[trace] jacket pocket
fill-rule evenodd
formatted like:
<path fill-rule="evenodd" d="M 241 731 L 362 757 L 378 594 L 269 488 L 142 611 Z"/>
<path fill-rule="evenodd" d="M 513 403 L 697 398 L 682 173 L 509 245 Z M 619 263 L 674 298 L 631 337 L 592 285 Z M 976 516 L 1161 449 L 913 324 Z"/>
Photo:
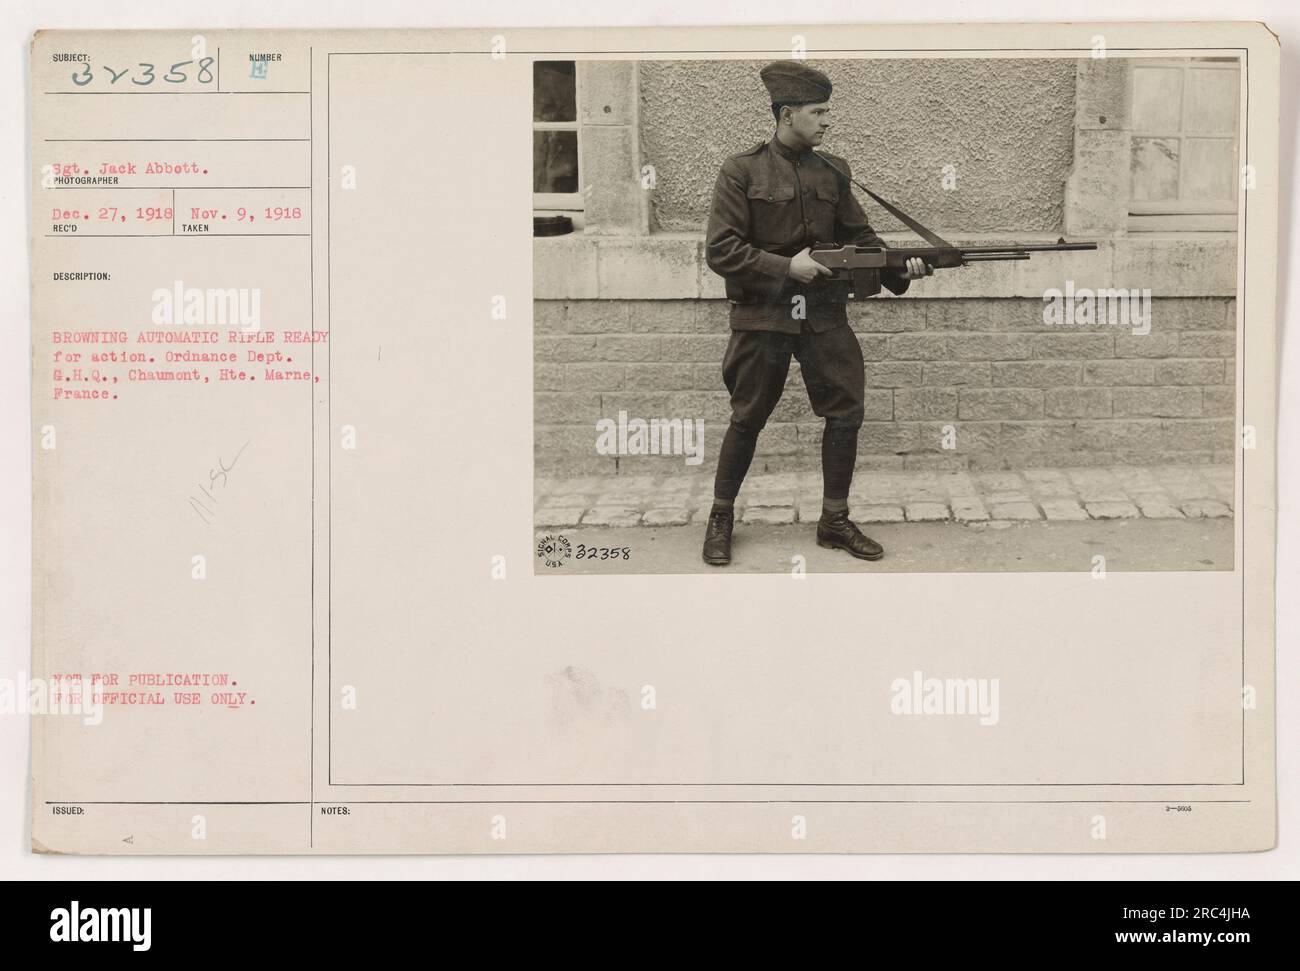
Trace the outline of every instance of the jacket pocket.
<path fill-rule="evenodd" d="M 751 241 L 761 249 L 776 250 L 799 238 L 800 230 L 800 207 L 796 199 L 795 187 L 790 184 L 752 184 L 747 190 L 751 220 Z"/>
<path fill-rule="evenodd" d="M 794 185 L 761 185 L 755 184 L 748 188 L 747 195 L 750 200 L 756 200 L 774 203 L 784 203 L 793 200 L 795 195 Z"/>
<path fill-rule="evenodd" d="M 840 191 L 838 187 L 834 187 L 818 186 L 815 191 L 816 196 L 820 201 L 828 203 L 834 206 L 838 205 L 840 195 Z"/>

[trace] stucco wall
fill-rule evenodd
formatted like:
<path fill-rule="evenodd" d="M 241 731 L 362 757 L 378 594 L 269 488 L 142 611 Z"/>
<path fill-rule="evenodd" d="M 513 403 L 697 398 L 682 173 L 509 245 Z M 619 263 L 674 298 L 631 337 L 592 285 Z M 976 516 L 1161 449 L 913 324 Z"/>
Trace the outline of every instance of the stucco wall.
<path fill-rule="evenodd" d="M 1070 59 L 1018 60 L 1009 72 L 1006 60 L 931 60 L 811 61 L 807 63 L 827 73 L 836 87 L 831 99 L 833 127 L 824 148 L 849 160 L 857 178 L 939 233 L 1058 232 L 1062 229 L 1064 187 L 1072 164 L 1077 61 Z M 645 61 L 638 63 L 642 159 L 656 168 L 656 185 L 651 198 L 653 228 L 665 231 L 697 231 L 706 224 L 713 180 L 723 159 L 771 137 L 774 126 L 766 93 L 758 75 L 763 61 Z M 867 199 L 867 211 L 878 231 L 904 228 Z M 956 190 L 944 190 L 941 181 L 945 164 L 956 166 Z"/>

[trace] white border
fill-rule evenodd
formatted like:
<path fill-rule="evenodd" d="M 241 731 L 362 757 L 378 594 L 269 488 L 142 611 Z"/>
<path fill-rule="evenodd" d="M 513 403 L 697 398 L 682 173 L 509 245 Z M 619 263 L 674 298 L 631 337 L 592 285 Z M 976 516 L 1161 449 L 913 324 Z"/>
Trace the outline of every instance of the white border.
<path fill-rule="evenodd" d="M 37 856 L 28 852 L 29 734 L 25 718 L 0 715 L 0 870 L 9 879 L 360 879 L 364 878 L 521 879 L 611 878 L 986 879 L 1274 879 L 1300 876 L 1300 846 L 1294 836 L 1300 813 L 1300 754 L 1297 749 L 1300 655 L 1286 647 L 1297 642 L 1299 608 L 1286 593 L 1300 576 L 1295 557 L 1298 523 L 1280 488 L 1278 518 L 1277 700 L 1279 847 L 1261 854 L 1093 856 L 1065 855 L 662 856 L 482 857 L 334 857 L 104 858 Z M 30 668 L 30 422 L 28 197 L 29 171 L 28 43 L 37 28 L 251 28 L 625 26 L 792 22 L 792 7 L 781 0 L 748 0 L 742 5 L 704 0 L 664 18 L 660 5 L 633 1 L 612 8 L 594 0 L 567 0 L 548 9 L 522 0 L 501 0 L 429 13 L 397 0 L 372 0 L 351 10 L 348 18 L 321 19 L 318 2 L 288 0 L 273 7 L 239 1 L 216 7 L 189 0 L 119 3 L 107 12 L 102 4 L 78 0 L 50 4 L 18 0 L 5 18 L 0 105 L 5 118 L 24 120 L 24 137 L 5 140 L 0 185 L 0 274 L 11 297 L 4 302 L 5 352 L 0 358 L 0 416 L 9 455 L 0 465 L 0 502 L 4 525 L 0 547 L 0 677 Z M 1288 239 L 1293 197 L 1297 64 L 1290 52 L 1300 33 L 1300 12 L 1288 1 L 1208 3 L 1191 0 L 1108 0 L 1052 7 L 1047 17 L 1039 3 L 990 0 L 975 10 L 964 0 L 935 0 L 922 6 L 828 0 L 816 9 L 822 22 L 904 21 L 909 22 L 1163 20 L 1264 20 L 1283 38 L 1282 73 L 1278 361 L 1287 362 L 1287 322 L 1300 299 L 1288 285 L 1300 260 Z M 1297 392 L 1280 366 L 1279 485 L 1283 487 L 1298 470 L 1286 430 Z"/>

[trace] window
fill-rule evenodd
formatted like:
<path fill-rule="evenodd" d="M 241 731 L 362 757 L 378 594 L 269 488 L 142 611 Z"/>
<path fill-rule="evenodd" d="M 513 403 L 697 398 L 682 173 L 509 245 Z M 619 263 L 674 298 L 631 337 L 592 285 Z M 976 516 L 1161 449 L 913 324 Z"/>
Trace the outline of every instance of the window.
<path fill-rule="evenodd" d="M 1237 59 L 1135 60 L 1132 71 L 1130 230 L 1166 231 L 1187 230 L 1235 230 L 1239 176 L 1237 136 L 1239 92 L 1239 71 Z"/>
<path fill-rule="evenodd" d="M 579 167 L 579 134 L 576 71 L 576 63 L 572 61 L 538 61 L 533 63 L 533 146 L 534 156 L 533 177 L 534 209 L 579 210 L 583 209 Z"/>

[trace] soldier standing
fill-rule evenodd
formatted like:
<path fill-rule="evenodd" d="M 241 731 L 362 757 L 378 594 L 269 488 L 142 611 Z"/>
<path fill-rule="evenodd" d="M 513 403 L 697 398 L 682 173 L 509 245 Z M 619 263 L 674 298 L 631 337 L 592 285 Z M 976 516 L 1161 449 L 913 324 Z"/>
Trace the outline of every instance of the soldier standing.
<path fill-rule="evenodd" d="M 769 94 L 777 127 L 773 139 L 725 161 L 716 181 L 706 239 L 706 262 L 724 280 L 730 305 L 731 338 L 723 359 L 723 378 L 731 399 L 732 417 L 720 449 L 713 501 L 703 547 L 703 560 L 716 566 L 730 563 L 735 500 L 754 454 L 757 438 L 782 395 L 792 355 L 798 360 L 813 412 L 826 420 L 822 440 L 823 508 L 816 535 L 819 546 L 843 549 L 861 559 L 878 560 L 884 551 L 848 518 L 848 495 L 855 464 L 858 432 L 864 416 L 865 361 L 845 311 L 849 285 L 820 280 L 832 272 L 811 258 L 809 248 L 815 242 L 883 246 L 850 190 L 848 162 L 834 155 L 814 152 L 830 126 L 828 101 L 833 85 L 824 74 L 796 61 L 777 61 L 759 72 Z M 896 295 L 907 291 L 911 279 L 931 275 L 933 267 L 914 257 L 905 271 L 885 270 L 880 282 Z"/>

